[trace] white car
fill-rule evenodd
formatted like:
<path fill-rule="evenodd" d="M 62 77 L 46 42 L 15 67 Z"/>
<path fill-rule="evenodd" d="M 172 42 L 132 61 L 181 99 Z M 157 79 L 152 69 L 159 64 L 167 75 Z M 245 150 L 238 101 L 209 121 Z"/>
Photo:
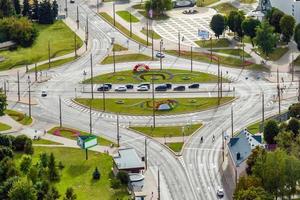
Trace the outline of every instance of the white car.
<path fill-rule="evenodd" d="M 137 91 L 148 91 L 150 89 L 146 86 L 141 86 L 137 88 Z"/>
<path fill-rule="evenodd" d="M 224 192 L 223 188 L 219 187 L 217 190 L 217 196 L 220 198 L 224 197 Z"/>
<path fill-rule="evenodd" d="M 47 93 L 44 89 L 41 93 L 42 98 L 43 97 L 46 97 L 47 95 Z"/>
<path fill-rule="evenodd" d="M 115 88 L 115 91 L 127 91 L 127 90 L 126 86 L 117 86 L 119 87 Z"/>
<path fill-rule="evenodd" d="M 157 52 L 156 55 L 157 58 L 164 58 L 165 56 L 163 53 L 159 52 Z"/>

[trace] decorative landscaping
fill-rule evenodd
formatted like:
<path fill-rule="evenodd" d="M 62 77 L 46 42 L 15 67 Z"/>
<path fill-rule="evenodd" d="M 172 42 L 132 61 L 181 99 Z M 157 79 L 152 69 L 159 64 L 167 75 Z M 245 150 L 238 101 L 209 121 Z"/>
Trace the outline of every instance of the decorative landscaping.
<path fill-rule="evenodd" d="M 221 39 L 212 39 L 212 41 L 208 40 L 203 40 L 195 41 L 195 43 L 199 46 L 203 48 L 211 48 L 212 45 L 212 48 L 229 47 L 231 43 L 228 39 L 224 38 L 219 38 Z"/>
<path fill-rule="evenodd" d="M 28 116 L 24 113 L 19 112 L 14 110 L 5 110 L 5 114 L 9 115 L 11 118 L 23 125 L 30 125 L 32 122 L 32 118 Z"/>
<path fill-rule="evenodd" d="M 11 126 L 8 125 L 0 122 L 0 131 L 6 131 L 12 128 L 11 127 Z"/>
<path fill-rule="evenodd" d="M 203 126 L 203 124 L 199 123 L 195 124 L 188 124 L 184 126 L 173 126 L 159 127 L 155 127 L 154 129 L 151 127 L 129 127 L 132 129 L 140 132 L 144 134 L 148 135 L 152 137 L 178 137 L 183 136 L 183 129 L 184 131 L 184 136 L 188 136 L 192 134 L 197 130 Z"/>
<path fill-rule="evenodd" d="M 76 140 L 78 136 L 85 135 L 90 135 L 89 133 L 81 131 L 74 129 L 64 127 L 60 128 L 61 127 L 55 127 L 51 129 L 47 132 L 49 133 L 57 136 L 64 137 L 69 139 Z M 108 146 L 115 143 L 101 137 L 97 136 L 98 142 L 99 145 Z"/>
<path fill-rule="evenodd" d="M 114 73 L 110 73 L 96 76 L 93 79 L 94 83 L 98 84 L 105 83 L 121 84 L 130 83 L 134 84 L 143 82 L 147 81 L 151 81 L 152 77 L 154 78 L 154 83 L 158 84 L 167 82 L 170 83 L 213 83 L 217 82 L 217 76 L 201 72 L 195 71 L 191 72 L 187 70 L 168 69 L 160 71 L 161 70 L 150 70 L 150 68 L 142 71 L 136 72 L 143 64 L 139 65 L 138 63 L 133 70 L 122 71 Z M 90 83 L 90 79 L 86 79 L 83 83 Z M 223 78 L 223 82 L 229 82 L 227 79 Z"/>
<path fill-rule="evenodd" d="M 175 152 L 177 153 L 182 151 L 181 150 L 183 146 L 184 143 L 182 142 L 176 142 L 174 143 L 166 143 L 167 146 Z"/>
<path fill-rule="evenodd" d="M 133 15 L 127 11 L 116 11 L 117 16 L 118 15 L 123 19 L 128 22 L 130 22 L 130 15 L 131 17 L 131 21 L 132 23 L 136 23 L 140 21 L 140 20 Z"/>
<path fill-rule="evenodd" d="M 115 55 L 115 61 L 116 63 L 129 62 L 145 61 L 149 61 L 153 59 L 152 58 L 146 55 L 142 54 L 135 53 L 133 54 L 129 54 Z M 112 64 L 113 62 L 113 56 L 108 56 L 103 59 L 105 60 L 102 60 L 101 64 Z"/>
<path fill-rule="evenodd" d="M 214 107 L 218 106 L 218 98 L 214 97 L 201 97 L 197 98 L 174 98 L 170 99 L 164 98 L 155 99 L 155 103 L 162 101 L 176 101 L 176 105 L 172 109 L 166 110 L 157 110 L 156 113 L 157 115 L 186 113 L 202 111 L 208 109 L 214 108 Z M 114 99 L 110 98 L 106 100 L 106 111 L 109 112 L 124 114 L 133 115 L 153 115 L 153 109 L 152 107 L 153 103 L 151 99 Z M 91 103 L 92 109 L 99 110 L 103 111 L 103 107 L 102 99 L 96 99 L 96 98 L 92 100 L 88 98 L 76 98 L 75 101 L 81 104 L 89 107 Z M 224 104 L 235 99 L 232 97 L 223 97 L 220 101 L 220 105 Z"/>

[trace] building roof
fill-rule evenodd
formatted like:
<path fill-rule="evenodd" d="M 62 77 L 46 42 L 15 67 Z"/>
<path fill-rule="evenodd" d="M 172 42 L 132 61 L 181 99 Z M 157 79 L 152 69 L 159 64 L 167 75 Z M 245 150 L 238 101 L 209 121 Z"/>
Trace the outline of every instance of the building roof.
<path fill-rule="evenodd" d="M 243 162 L 250 156 L 252 149 L 253 149 L 257 146 L 263 146 L 262 141 L 262 136 L 260 135 L 253 135 L 246 130 L 242 130 L 239 134 L 234 137 L 230 139 L 229 143 L 227 144 L 229 151 L 231 157 L 234 162 L 235 165 L 238 166 Z"/>
<path fill-rule="evenodd" d="M 122 148 L 124 149 L 119 149 L 117 154 L 115 155 L 114 155 L 113 159 L 119 170 L 133 169 L 138 168 L 144 168 L 144 165 L 141 159 L 133 148 Z"/>

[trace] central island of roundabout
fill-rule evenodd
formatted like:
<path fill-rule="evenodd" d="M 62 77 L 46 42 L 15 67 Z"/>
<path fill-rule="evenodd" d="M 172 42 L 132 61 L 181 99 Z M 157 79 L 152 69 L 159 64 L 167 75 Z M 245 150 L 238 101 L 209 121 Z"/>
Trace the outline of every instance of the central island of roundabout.
<path fill-rule="evenodd" d="M 90 108 L 96 111 L 119 115 L 136 116 L 148 116 L 173 115 L 193 113 L 215 108 L 235 100 L 234 93 L 230 88 L 230 80 L 223 77 L 208 73 L 197 71 L 192 71 L 184 69 L 166 68 L 162 70 L 158 69 L 152 69 L 148 66 L 144 64 L 139 64 L 134 66 L 132 70 L 128 70 L 111 73 L 101 74 L 90 79 L 82 80 L 83 85 L 94 83 L 94 91 L 95 96 L 92 100 L 90 96 L 91 91 L 84 91 L 81 97 L 73 99 L 73 101 L 87 108 Z M 180 152 L 185 141 L 185 139 L 189 137 L 199 130 L 204 125 L 200 122 L 191 122 L 188 124 L 184 123 L 166 127 L 156 126 L 146 121 L 144 126 L 134 127 L 128 127 L 132 130 L 156 139 L 167 146 L 176 153 Z M 155 91 L 156 86 L 169 83 L 173 87 L 180 85 L 184 85 L 187 90 L 181 91 L 175 91 L 171 89 L 166 91 Z M 114 92 L 114 86 L 126 85 L 131 84 L 134 88 L 123 92 Z M 149 87 L 149 91 L 136 91 L 137 86 L 143 83 L 148 83 Z M 109 91 L 97 91 L 97 88 L 106 84 L 111 85 L 112 89 Z M 195 84 L 199 84 L 199 87 L 193 88 L 188 88 L 188 85 Z M 223 91 L 221 95 L 221 86 Z"/>

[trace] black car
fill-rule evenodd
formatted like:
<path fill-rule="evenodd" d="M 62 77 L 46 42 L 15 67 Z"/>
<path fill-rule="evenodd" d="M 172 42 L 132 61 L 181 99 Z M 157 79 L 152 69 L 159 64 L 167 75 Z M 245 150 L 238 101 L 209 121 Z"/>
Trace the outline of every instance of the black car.
<path fill-rule="evenodd" d="M 105 85 L 103 86 L 101 86 L 97 88 L 97 91 L 109 91 L 110 90 L 109 86 Z"/>
<path fill-rule="evenodd" d="M 198 89 L 200 85 L 198 84 L 192 84 L 188 86 L 188 88 L 193 89 Z"/>
<path fill-rule="evenodd" d="M 173 89 L 175 91 L 185 91 L 185 86 L 178 86 Z"/>
<path fill-rule="evenodd" d="M 108 89 L 112 89 L 112 84 L 108 83 L 105 83 L 104 86 L 108 86 L 110 88 Z"/>
<path fill-rule="evenodd" d="M 167 86 L 165 85 L 160 85 L 156 87 L 155 90 L 156 91 L 167 91 Z"/>
<path fill-rule="evenodd" d="M 172 88 L 172 84 L 168 83 L 166 84 L 165 84 L 167 88 L 167 89 L 171 89 Z"/>
<path fill-rule="evenodd" d="M 133 89 L 134 87 L 135 86 L 131 84 L 127 84 L 126 87 L 128 89 Z"/>

